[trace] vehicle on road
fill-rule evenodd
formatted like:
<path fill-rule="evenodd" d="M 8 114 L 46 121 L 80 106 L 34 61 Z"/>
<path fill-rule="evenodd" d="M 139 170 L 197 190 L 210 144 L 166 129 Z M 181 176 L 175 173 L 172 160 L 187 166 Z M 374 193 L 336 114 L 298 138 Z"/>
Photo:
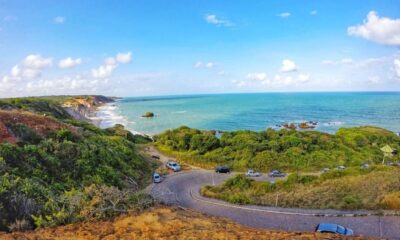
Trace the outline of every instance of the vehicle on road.
<path fill-rule="evenodd" d="M 342 226 L 337 224 L 331 223 L 319 223 L 316 228 L 316 232 L 323 233 L 330 233 L 342 235 L 347 236 L 351 236 L 354 234 L 353 230 Z"/>
<path fill-rule="evenodd" d="M 158 159 L 159 161 L 160 157 L 161 156 L 155 155 L 150 156 L 154 159 Z"/>
<path fill-rule="evenodd" d="M 181 170 L 181 166 L 175 162 L 173 161 L 169 161 L 166 163 L 166 167 L 174 171 L 175 172 L 177 172 Z"/>
<path fill-rule="evenodd" d="M 254 172 L 256 171 L 249 169 L 246 174 L 246 176 L 251 177 L 258 177 L 262 175 L 258 172 Z"/>
<path fill-rule="evenodd" d="M 339 166 L 337 166 L 336 169 L 339 170 L 344 170 L 347 168 L 345 166 L 341 165 Z"/>
<path fill-rule="evenodd" d="M 215 172 L 220 173 L 230 173 L 230 168 L 226 166 L 218 166 L 215 170 Z"/>
<path fill-rule="evenodd" d="M 272 171 L 268 174 L 270 178 L 271 177 L 285 177 L 286 175 L 286 173 L 284 173 L 278 170 L 274 170 Z"/>
<path fill-rule="evenodd" d="M 160 183 L 162 180 L 161 176 L 159 175 L 161 174 L 155 173 L 153 175 L 153 182 L 156 183 Z"/>
<path fill-rule="evenodd" d="M 323 173 L 329 172 L 331 170 L 328 168 L 324 168 L 320 171 Z"/>
<path fill-rule="evenodd" d="M 360 168 L 363 169 L 367 169 L 371 166 L 367 163 L 365 163 L 361 165 Z"/>

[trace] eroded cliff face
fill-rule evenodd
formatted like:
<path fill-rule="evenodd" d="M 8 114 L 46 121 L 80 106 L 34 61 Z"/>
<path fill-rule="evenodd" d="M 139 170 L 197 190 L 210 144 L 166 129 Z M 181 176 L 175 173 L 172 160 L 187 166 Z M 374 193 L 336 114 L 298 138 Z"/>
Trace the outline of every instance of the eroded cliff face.
<path fill-rule="evenodd" d="M 38 134 L 43 136 L 52 131 L 67 128 L 74 132 L 77 131 L 70 126 L 71 125 L 64 124 L 62 120 L 72 118 L 85 121 L 90 121 L 89 117 L 94 114 L 96 109 L 103 104 L 116 101 L 112 98 L 97 95 L 95 96 L 66 96 L 54 97 L 50 100 L 49 98 L 23 98 L 7 99 L 0 102 L 0 143 L 5 142 L 14 144 L 18 142 L 19 138 L 13 126 L 18 128 L 17 124 L 23 125 L 31 129 Z"/>
<path fill-rule="evenodd" d="M 97 107 L 101 106 L 103 104 L 113 102 L 116 100 L 113 98 L 97 95 L 95 96 L 76 97 L 74 98 L 64 102 L 61 106 L 74 118 L 80 120 L 89 121 L 89 119 L 94 113 Z"/>

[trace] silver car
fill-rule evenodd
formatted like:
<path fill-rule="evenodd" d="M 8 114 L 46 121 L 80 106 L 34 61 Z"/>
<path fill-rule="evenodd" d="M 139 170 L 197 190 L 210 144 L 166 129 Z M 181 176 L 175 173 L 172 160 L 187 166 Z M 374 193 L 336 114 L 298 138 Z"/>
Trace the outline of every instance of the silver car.
<path fill-rule="evenodd" d="M 156 183 L 160 183 L 162 180 L 161 176 L 157 173 L 154 173 L 153 176 L 153 182 Z"/>
<path fill-rule="evenodd" d="M 168 161 L 166 165 L 166 167 L 174 171 L 175 172 L 177 172 L 181 170 L 181 166 L 175 162 L 173 161 Z"/>
<path fill-rule="evenodd" d="M 246 176 L 251 177 L 258 177 L 262 175 L 258 172 L 254 172 L 256 171 L 250 169 L 250 170 L 247 171 Z"/>

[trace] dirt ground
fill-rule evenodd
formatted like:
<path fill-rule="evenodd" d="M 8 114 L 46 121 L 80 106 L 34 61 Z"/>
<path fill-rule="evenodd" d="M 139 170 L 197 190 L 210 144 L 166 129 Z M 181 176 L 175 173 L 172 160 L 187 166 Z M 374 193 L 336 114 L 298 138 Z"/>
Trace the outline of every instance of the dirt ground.
<path fill-rule="evenodd" d="M 67 239 L 76 240 L 86 239 L 90 240 L 99 239 L 109 240 L 114 239 L 147 239 L 151 240 L 174 239 L 243 239 L 316 239 L 362 239 L 360 238 L 346 238 L 331 235 L 311 233 L 272 231 L 248 228 L 223 218 L 206 216 L 202 214 L 175 208 L 161 207 L 158 207 L 148 210 L 140 214 L 120 216 L 113 221 L 106 221 L 88 222 L 63 226 L 52 228 L 41 229 L 29 232 L 19 232 L 8 234 L 4 233 L 0 233 L 0 239 L 9 240 Z"/>

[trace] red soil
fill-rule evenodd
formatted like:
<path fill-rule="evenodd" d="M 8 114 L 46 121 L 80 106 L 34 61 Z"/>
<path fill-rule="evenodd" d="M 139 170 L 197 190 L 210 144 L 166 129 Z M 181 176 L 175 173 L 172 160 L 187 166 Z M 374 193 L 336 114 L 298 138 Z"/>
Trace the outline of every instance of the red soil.
<path fill-rule="evenodd" d="M 0 111 L 0 143 L 5 141 L 14 144 L 17 140 L 7 128 L 5 124 L 12 123 L 20 123 L 25 125 L 41 135 L 45 135 L 52 131 L 67 128 L 73 132 L 77 133 L 77 129 L 56 120 L 50 117 L 42 116 L 35 114 L 27 112 L 15 111 Z"/>

